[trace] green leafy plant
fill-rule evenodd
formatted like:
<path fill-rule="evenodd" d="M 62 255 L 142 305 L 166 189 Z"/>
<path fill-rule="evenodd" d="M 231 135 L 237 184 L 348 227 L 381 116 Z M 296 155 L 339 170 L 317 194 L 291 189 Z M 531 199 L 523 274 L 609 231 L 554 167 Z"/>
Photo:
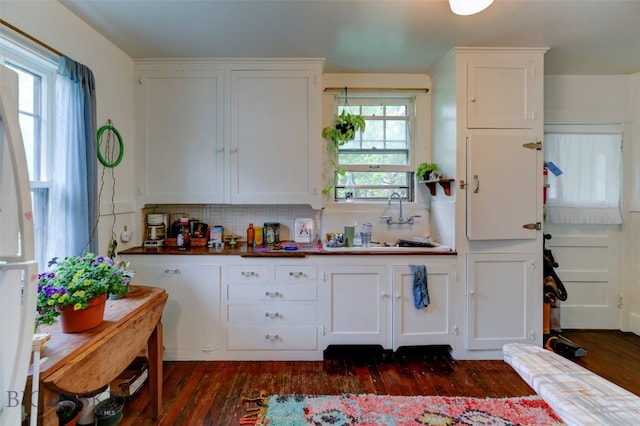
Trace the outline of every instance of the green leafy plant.
<path fill-rule="evenodd" d="M 438 167 L 436 163 L 431 163 L 425 162 L 420 164 L 419 164 L 416 171 L 416 175 L 424 180 L 427 180 L 430 173 L 438 170 Z"/>
<path fill-rule="evenodd" d="M 339 148 L 355 138 L 357 132 L 364 132 L 366 128 L 366 122 L 363 116 L 349 113 L 344 110 L 336 117 L 334 125 L 325 127 L 322 131 L 322 137 L 328 141 L 328 147 L 330 151 L 330 166 L 341 176 L 345 175 L 345 170 L 339 166 L 337 160 L 339 152 Z M 325 195 L 333 190 L 334 184 L 334 180 L 330 179 L 327 185 L 322 191 Z"/>
<path fill-rule="evenodd" d="M 125 294 L 129 292 L 131 279 L 134 275 L 134 271 L 128 270 L 129 263 L 124 261 L 116 263 L 109 257 L 98 256 L 92 253 L 86 253 L 80 256 L 68 257 L 61 261 L 56 258 L 49 262 L 49 271 L 39 274 L 38 288 L 36 325 L 43 324 L 52 324 L 54 319 L 61 314 L 56 308 L 71 306 L 76 310 L 85 309 L 94 297 L 109 293 L 118 294 Z"/>

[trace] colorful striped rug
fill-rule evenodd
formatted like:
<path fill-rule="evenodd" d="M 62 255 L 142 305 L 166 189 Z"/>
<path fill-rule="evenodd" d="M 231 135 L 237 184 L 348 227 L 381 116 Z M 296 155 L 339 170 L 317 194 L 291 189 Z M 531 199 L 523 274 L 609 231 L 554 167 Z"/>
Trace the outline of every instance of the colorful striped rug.
<path fill-rule="evenodd" d="M 498 426 L 521 425 L 565 425 L 562 421 L 540 397 L 534 396 L 503 398 L 480 398 L 433 396 L 395 396 L 366 394 L 358 395 L 346 394 L 333 396 L 285 395 L 266 396 L 262 393 L 260 398 L 244 398 L 248 402 L 254 402 L 258 405 L 249 409 L 247 415 L 241 419 L 241 424 L 261 426 L 352 425 L 385 426 L 434 425 Z"/>

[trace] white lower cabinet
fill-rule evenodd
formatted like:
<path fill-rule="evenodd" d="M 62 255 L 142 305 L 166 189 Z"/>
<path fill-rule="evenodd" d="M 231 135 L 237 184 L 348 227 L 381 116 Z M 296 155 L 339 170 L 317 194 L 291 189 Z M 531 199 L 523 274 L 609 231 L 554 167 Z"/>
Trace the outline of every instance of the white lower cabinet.
<path fill-rule="evenodd" d="M 273 259 L 261 264 L 266 259 L 240 259 L 239 263 L 226 266 L 224 308 L 226 327 L 226 348 L 233 359 L 259 360 L 278 359 L 322 359 L 318 343 L 318 309 L 317 266 L 310 264 L 307 258 L 286 265 L 274 263 Z"/>
<path fill-rule="evenodd" d="M 388 321 L 387 312 L 389 308 L 390 292 L 389 267 L 368 265 L 354 266 L 330 266 L 323 272 L 324 280 L 322 284 L 322 309 L 324 314 L 322 320 L 323 347 L 334 344 L 343 345 L 381 345 L 388 348 Z"/>
<path fill-rule="evenodd" d="M 455 261 L 425 265 L 427 272 L 427 285 L 430 297 L 430 303 L 426 308 L 415 309 L 413 294 L 413 275 L 408 263 L 382 266 L 374 265 L 353 265 L 357 258 L 348 261 L 351 265 L 327 267 L 323 273 L 324 281 L 321 285 L 321 305 L 324 313 L 321 324 L 323 348 L 332 345 L 353 345 L 357 344 L 376 345 L 395 350 L 402 346 L 443 345 L 453 345 L 455 340 L 455 330 L 452 299 L 454 294 Z M 416 259 L 415 264 L 423 263 L 425 260 Z"/>
<path fill-rule="evenodd" d="M 400 346 L 453 345 L 455 334 L 452 297 L 455 283 L 455 257 L 442 256 L 430 261 L 423 256 L 309 256 L 297 258 L 185 255 L 126 255 L 122 257 L 131 262 L 131 268 L 135 271 L 134 284 L 164 288 L 169 296 L 163 315 L 164 360 L 321 360 L 328 345 L 376 345 L 395 350 Z M 413 299 L 413 277 L 409 264 L 426 264 L 430 302 L 426 308 L 415 309 Z"/>
<path fill-rule="evenodd" d="M 533 280 L 535 267 L 543 267 L 534 263 L 535 256 L 531 253 L 469 253 L 467 257 L 467 271 L 468 279 L 466 295 L 467 310 L 466 315 L 466 350 L 501 350 L 505 343 L 526 343 L 542 346 L 542 284 Z"/>
<path fill-rule="evenodd" d="M 220 296 L 220 266 L 212 263 L 213 258 L 208 256 L 125 256 L 131 263 L 131 267 L 135 272 L 133 284 L 144 285 L 162 288 L 168 293 L 168 299 L 165 306 L 162 319 L 163 329 L 164 360 L 206 360 L 217 359 L 222 348 L 221 341 Z"/>
<path fill-rule="evenodd" d="M 445 345 L 453 346 L 455 339 L 455 330 L 453 310 L 454 285 L 455 279 L 455 264 L 434 264 L 426 265 L 427 275 L 427 285 L 430 301 L 428 306 L 418 309 L 414 305 L 414 278 L 410 267 L 406 265 L 393 267 L 393 351 L 402 346 Z"/>

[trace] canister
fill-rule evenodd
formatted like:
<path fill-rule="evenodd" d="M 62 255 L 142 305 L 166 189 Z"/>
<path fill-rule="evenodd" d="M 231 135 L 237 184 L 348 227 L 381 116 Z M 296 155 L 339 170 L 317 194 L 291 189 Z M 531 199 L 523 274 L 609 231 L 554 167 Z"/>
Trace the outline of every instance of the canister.
<path fill-rule="evenodd" d="M 259 246 L 263 245 L 264 240 L 263 237 L 263 227 L 259 226 L 256 226 L 255 229 L 255 243 L 258 247 Z"/>
<path fill-rule="evenodd" d="M 264 244 L 271 245 L 279 243 L 280 228 L 280 224 L 276 222 L 269 222 L 264 224 L 264 228 L 263 232 L 264 240 Z"/>

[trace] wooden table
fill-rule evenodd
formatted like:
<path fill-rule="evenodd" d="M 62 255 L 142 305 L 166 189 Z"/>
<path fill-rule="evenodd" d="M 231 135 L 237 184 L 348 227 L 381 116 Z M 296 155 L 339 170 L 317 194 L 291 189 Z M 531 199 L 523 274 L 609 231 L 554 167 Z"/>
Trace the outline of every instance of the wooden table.
<path fill-rule="evenodd" d="M 58 422 L 55 407 L 61 393 L 72 395 L 86 394 L 96 391 L 112 381 L 146 348 L 148 352 L 149 380 L 152 409 L 156 418 L 160 416 L 162 408 L 162 330 L 161 317 L 168 295 L 163 289 L 143 286 L 132 286 L 132 290 L 126 298 L 107 301 L 103 323 L 95 328 L 79 333 L 62 333 L 58 320 L 51 326 L 41 326 L 41 333 L 50 333 L 51 337 L 41 355 L 40 374 L 40 382 L 38 396 L 38 425 L 57 426 Z M 31 369 L 26 395 L 31 395 Z M 28 411 L 31 404 L 24 403 Z"/>

